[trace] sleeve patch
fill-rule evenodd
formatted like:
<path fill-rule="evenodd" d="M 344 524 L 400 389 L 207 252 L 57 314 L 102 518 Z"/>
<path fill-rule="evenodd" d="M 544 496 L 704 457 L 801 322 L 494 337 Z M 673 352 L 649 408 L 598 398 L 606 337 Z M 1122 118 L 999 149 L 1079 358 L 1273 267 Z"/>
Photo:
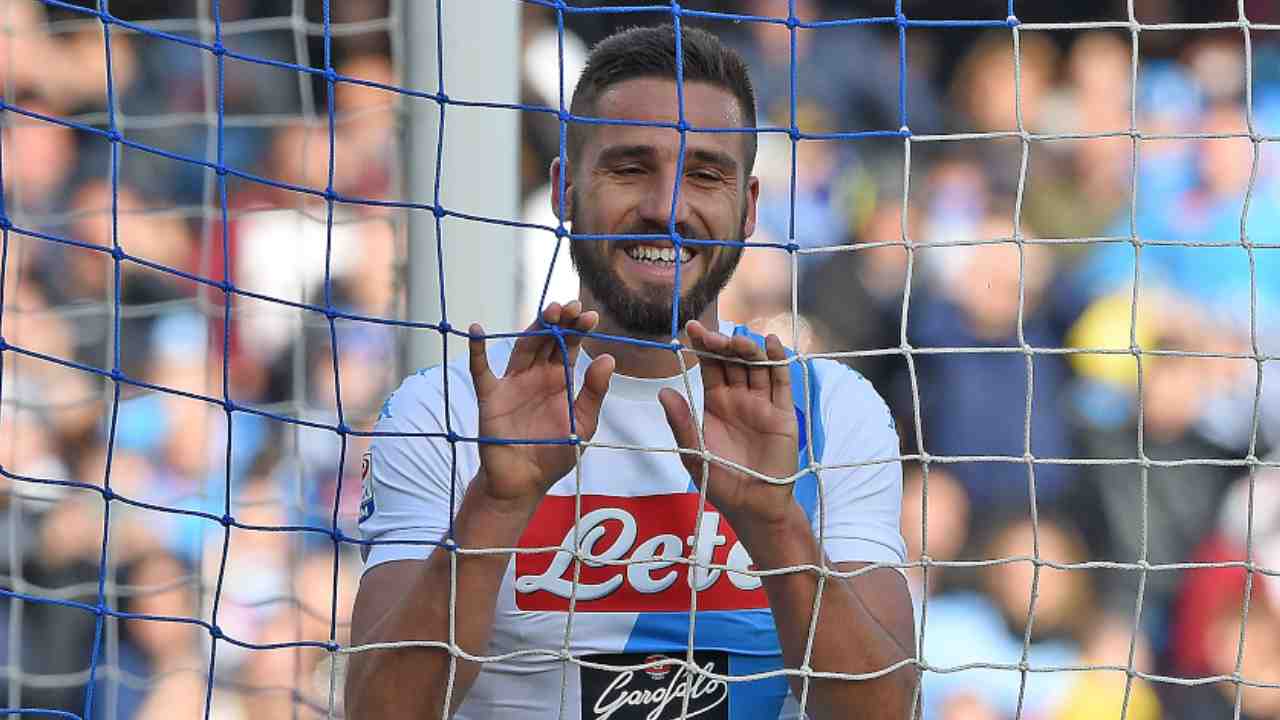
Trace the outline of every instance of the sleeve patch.
<path fill-rule="evenodd" d="M 372 471 L 373 457 L 372 450 L 367 450 L 362 457 L 362 467 L 361 471 L 362 493 L 359 509 L 358 523 L 362 524 L 372 517 L 375 509 L 375 504 L 373 490 L 373 475 Z"/>

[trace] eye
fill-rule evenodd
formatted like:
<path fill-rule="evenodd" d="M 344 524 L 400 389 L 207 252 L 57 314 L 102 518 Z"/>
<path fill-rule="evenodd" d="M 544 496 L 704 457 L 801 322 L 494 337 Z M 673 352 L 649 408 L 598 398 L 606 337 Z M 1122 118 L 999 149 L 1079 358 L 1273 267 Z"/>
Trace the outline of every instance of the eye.
<path fill-rule="evenodd" d="M 633 176 L 643 174 L 644 170 L 638 166 L 630 165 L 632 166 L 624 166 L 615 168 L 614 173 L 618 175 L 629 176 Z"/>
<path fill-rule="evenodd" d="M 690 177 L 701 181 L 710 182 L 718 182 L 722 179 L 720 173 L 713 170 L 702 169 L 698 170 L 695 170 L 690 173 Z"/>

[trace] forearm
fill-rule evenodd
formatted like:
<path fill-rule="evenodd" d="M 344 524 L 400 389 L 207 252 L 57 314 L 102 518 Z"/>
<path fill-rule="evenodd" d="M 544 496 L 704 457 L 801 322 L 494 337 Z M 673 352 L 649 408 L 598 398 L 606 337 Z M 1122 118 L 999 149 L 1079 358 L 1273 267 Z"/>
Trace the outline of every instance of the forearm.
<path fill-rule="evenodd" d="M 880 671 L 915 656 L 911 643 L 901 643 L 870 610 L 859 591 L 861 577 L 845 579 L 830 577 L 825 581 L 808 664 L 814 671 L 859 674 Z M 907 720 L 918 674 L 913 666 L 906 665 L 895 671 L 871 680 L 810 679 L 807 711 L 815 718 L 856 718 L 870 720 Z M 797 668 L 804 662 L 819 576 L 810 570 L 762 577 L 763 583 L 775 621 L 786 667 Z M 823 565 L 823 554 L 799 505 L 790 518 L 780 526 L 754 527 L 744 521 L 739 533 L 758 570 L 766 570 L 801 565 Z M 802 679 L 793 675 L 790 682 L 797 697 L 802 690 Z"/>
<path fill-rule="evenodd" d="M 450 615 L 453 619 L 453 644 L 470 655 L 485 654 L 492 632 L 497 599 L 510 554 L 476 554 L 454 553 L 442 546 L 421 562 L 413 580 L 360 637 L 353 637 L 353 643 L 364 644 L 416 641 L 450 642 Z M 441 648 L 419 646 L 365 651 L 351 655 L 346 685 L 349 718 L 441 718 L 449 682 L 450 653 Z M 483 469 L 473 482 L 454 519 L 455 544 L 462 549 L 515 547 L 536 506 L 517 505 L 496 506 L 478 491 L 484 480 Z M 480 664 L 459 659 L 454 677 L 450 713 L 457 708 L 480 672 Z M 450 602 L 450 582 L 456 566 L 456 602 Z"/>

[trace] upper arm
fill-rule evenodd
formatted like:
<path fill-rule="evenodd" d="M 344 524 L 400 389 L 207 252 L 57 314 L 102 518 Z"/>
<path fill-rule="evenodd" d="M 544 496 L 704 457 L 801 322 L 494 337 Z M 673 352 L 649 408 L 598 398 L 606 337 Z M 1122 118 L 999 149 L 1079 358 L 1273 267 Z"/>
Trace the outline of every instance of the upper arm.
<path fill-rule="evenodd" d="M 834 562 L 851 561 L 902 563 L 906 561 L 906 550 L 901 531 L 902 485 L 901 454 L 897 431 L 887 406 L 868 381 L 848 368 L 832 363 L 822 369 L 823 392 L 822 412 L 825 440 L 820 461 L 827 468 L 817 472 L 822 488 L 818 496 L 818 510 L 814 513 L 815 532 L 822 531 L 824 549 Z"/>
<path fill-rule="evenodd" d="M 410 639 L 403 631 L 395 629 L 394 612 L 414 586 L 427 561 L 420 560 L 397 560 L 370 567 L 361 578 L 351 617 L 350 646 L 354 648 L 364 645 Z M 405 668 L 387 664 L 393 659 L 388 650 L 370 649 L 351 653 L 349 657 L 344 685 L 344 692 L 348 718 L 388 717 L 387 708 L 410 700 L 409 696 L 399 696 L 385 692 L 378 686 L 388 682 L 388 672 L 397 672 L 402 676 Z M 403 717 L 416 713 L 410 711 L 398 716 Z"/>
<path fill-rule="evenodd" d="M 443 435 L 450 429 L 463 436 L 472 434 L 474 409 L 468 410 L 466 389 L 455 375 L 450 379 L 454 386 L 446 424 L 446 410 L 440 380 L 442 370 L 438 368 L 409 378 L 387 402 L 374 430 L 379 434 L 373 439 L 365 465 L 359 529 L 367 542 L 366 564 L 370 567 L 394 560 L 427 558 L 433 548 L 429 543 L 443 536 L 474 472 L 474 446 L 460 443 L 454 449 Z"/>
<path fill-rule="evenodd" d="M 414 579 L 422 570 L 426 560 L 396 560 L 370 567 L 361 577 L 351 617 L 351 644 L 357 645 L 380 641 L 374 632 L 377 625 L 401 600 L 404 593 L 413 586 Z"/>
<path fill-rule="evenodd" d="M 864 573 L 850 577 L 848 581 L 861 600 L 864 606 L 877 622 L 894 640 L 906 657 L 917 657 L 916 648 L 915 617 L 910 593 L 904 575 L 896 569 L 887 567 L 876 567 Z M 852 572 L 870 566 L 868 562 L 835 562 L 835 568 L 842 572 Z"/>

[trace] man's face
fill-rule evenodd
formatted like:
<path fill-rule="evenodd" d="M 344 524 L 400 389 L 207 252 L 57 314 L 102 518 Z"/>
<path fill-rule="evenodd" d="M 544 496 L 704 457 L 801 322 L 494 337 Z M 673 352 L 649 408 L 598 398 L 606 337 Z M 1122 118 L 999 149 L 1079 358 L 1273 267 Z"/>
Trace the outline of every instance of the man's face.
<path fill-rule="evenodd" d="M 575 163 L 566 176 L 566 219 L 572 221 L 574 234 L 655 235 L 668 237 L 639 240 L 574 240 L 569 248 L 585 290 L 620 329 L 638 337 L 669 337 L 677 266 L 681 272 L 679 326 L 702 316 L 731 277 L 741 255 L 741 247 L 685 244 L 677 257 L 668 233 L 674 210 L 675 231 L 684 239 L 743 241 L 754 232 L 758 180 L 746 177 L 744 137 L 739 133 L 687 133 L 684 160 L 680 163 L 680 132 L 669 128 L 623 125 L 599 125 L 590 131 Z M 679 119 L 675 82 L 669 80 L 644 78 L 625 81 L 612 86 L 597 100 L 595 112 L 600 117 L 676 124 Z M 742 127 L 744 121 L 738 102 L 730 91 L 702 83 L 685 84 L 685 120 L 694 128 Z M 553 165 L 553 204 L 559 209 L 558 162 Z M 679 197 L 673 196 L 679 172 Z"/>

